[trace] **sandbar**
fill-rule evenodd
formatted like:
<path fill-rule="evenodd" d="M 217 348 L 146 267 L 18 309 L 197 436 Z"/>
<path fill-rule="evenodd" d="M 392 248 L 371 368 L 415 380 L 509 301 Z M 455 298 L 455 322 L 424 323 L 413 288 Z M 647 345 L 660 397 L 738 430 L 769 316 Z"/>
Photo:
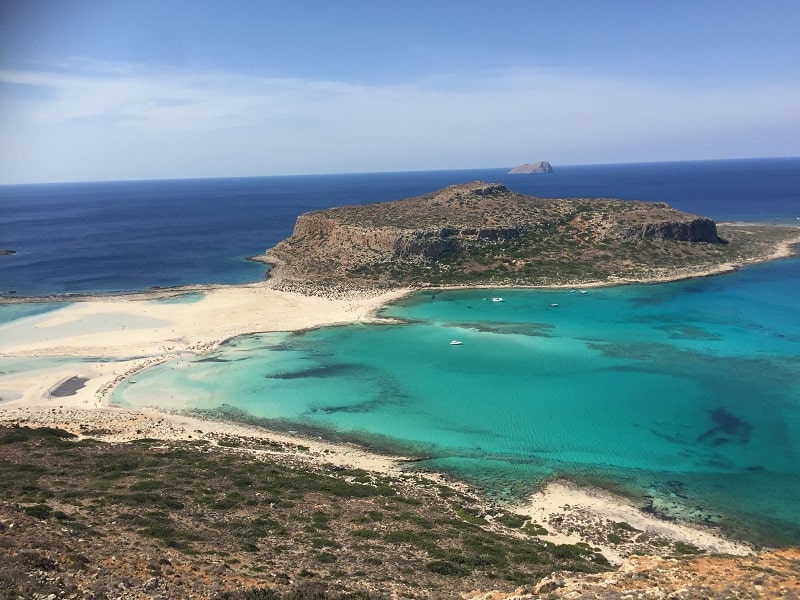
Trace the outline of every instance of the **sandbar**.
<path fill-rule="evenodd" d="M 376 312 L 383 305 L 408 293 L 406 289 L 369 293 L 340 294 L 336 297 L 310 296 L 274 289 L 266 282 L 237 286 L 209 286 L 197 301 L 187 303 L 165 302 L 158 293 L 89 298 L 78 302 L 70 302 L 57 309 L 0 325 L 0 361 L 5 357 L 36 359 L 27 361 L 24 369 L 5 369 L 0 378 L 0 401 L 5 406 L 22 403 L 32 406 L 50 403 L 54 395 L 61 395 L 59 402 L 81 407 L 105 405 L 109 393 L 115 385 L 137 371 L 187 352 L 200 353 L 210 351 L 228 339 L 247 334 L 284 331 L 295 331 L 339 324 L 377 321 Z M 66 395 L 52 393 L 74 377 L 80 378 L 85 385 Z M 56 362 L 43 359 L 66 357 L 81 358 L 73 363 L 67 361 L 60 367 Z"/>

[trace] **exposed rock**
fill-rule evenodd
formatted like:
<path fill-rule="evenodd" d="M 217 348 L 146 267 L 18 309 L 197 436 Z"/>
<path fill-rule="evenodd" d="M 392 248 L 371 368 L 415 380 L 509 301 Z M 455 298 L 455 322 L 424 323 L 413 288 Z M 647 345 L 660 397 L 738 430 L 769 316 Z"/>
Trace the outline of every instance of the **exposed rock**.
<path fill-rule="evenodd" d="M 523 164 L 513 168 L 507 173 L 512 174 L 522 174 L 545 173 L 549 173 L 553 172 L 553 169 L 549 162 L 543 161 Z"/>
<path fill-rule="evenodd" d="M 509 594 L 499 591 L 477 592 L 460 595 L 465 600 L 562 600 L 566 599 L 621 600 L 694 600 L 700 598 L 708 600 L 726 600 L 732 598 L 770 599 L 775 598 L 797 598 L 800 590 L 800 552 L 796 549 L 783 549 L 748 557 L 708 556 L 694 558 L 643 556 L 630 556 L 617 571 L 599 574 L 581 574 L 557 572 L 545 577 L 533 586 L 524 586 Z"/>
<path fill-rule="evenodd" d="M 747 557 L 714 556 L 691 558 L 669 558 L 650 556 L 630 556 L 616 572 L 597 575 L 577 575 L 570 573 L 555 573 L 543 579 L 536 587 L 534 597 L 542 599 L 587 598 L 616 598 L 643 599 L 662 598 L 691 600 L 697 598 L 719 599 L 728 598 L 755 598 L 796 597 L 800 588 L 800 552 L 796 549 L 784 549 Z"/>
<path fill-rule="evenodd" d="M 639 219 L 630 219 L 625 223 L 618 223 L 606 237 L 610 240 L 616 239 L 626 241 L 653 239 L 662 240 L 671 240 L 691 242 L 724 243 L 726 242 L 718 236 L 716 224 L 713 220 L 703 217 L 694 217 L 690 215 L 685 215 L 680 219 L 660 219 L 655 215 L 648 213 L 642 214 Z M 658 203 L 650 206 L 669 209 L 668 204 Z M 631 213 L 628 217 L 633 217 L 635 213 Z"/>
<path fill-rule="evenodd" d="M 147 581 L 146 581 L 142 587 L 144 590 L 149 591 L 157 589 L 161 585 L 161 581 L 156 577 L 152 577 Z"/>

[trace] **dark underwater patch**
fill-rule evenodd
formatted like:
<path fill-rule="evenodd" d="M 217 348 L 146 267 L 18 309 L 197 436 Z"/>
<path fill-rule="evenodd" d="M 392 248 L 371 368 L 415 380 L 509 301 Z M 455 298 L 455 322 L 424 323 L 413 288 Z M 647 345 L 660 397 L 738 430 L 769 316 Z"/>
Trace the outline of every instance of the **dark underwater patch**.
<path fill-rule="evenodd" d="M 638 360 L 651 360 L 660 355 L 664 350 L 668 350 L 669 348 L 659 344 L 623 343 L 605 343 L 589 342 L 587 345 L 589 349 L 600 352 L 604 357 L 611 358 Z"/>
<path fill-rule="evenodd" d="M 353 413 L 367 413 L 375 411 L 390 405 L 397 406 L 408 403 L 408 401 L 403 402 L 396 399 L 377 398 L 351 404 L 346 404 L 331 406 L 317 407 L 309 410 L 308 413 L 340 414 Z"/>
<path fill-rule="evenodd" d="M 670 339 L 693 340 L 718 340 L 723 339 L 721 335 L 712 333 L 700 327 L 685 325 L 666 325 L 656 328 L 665 332 Z"/>
<path fill-rule="evenodd" d="M 748 444 L 753 425 L 742 420 L 721 407 L 711 412 L 711 416 L 714 426 L 709 429 L 696 438 L 696 442 L 706 444 L 716 447 L 726 443 L 731 443 Z"/>
<path fill-rule="evenodd" d="M 336 364 L 318 366 L 300 370 L 267 375 L 264 376 L 268 379 L 277 379 L 288 380 L 308 378 L 329 378 L 365 372 L 365 368 L 360 366 L 346 363 L 340 363 Z"/>
<path fill-rule="evenodd" d="M 554 325 L 547 323 L 506 323 L 502 322 L 492 323 L 491 322 L 455 323 L 446 323 L 447 327 L 466 329 L 470 329 L 484 333 L 491 333 L 503 335 L 521 335 L 533 337 L 552 337 L 552 333 Z"/>

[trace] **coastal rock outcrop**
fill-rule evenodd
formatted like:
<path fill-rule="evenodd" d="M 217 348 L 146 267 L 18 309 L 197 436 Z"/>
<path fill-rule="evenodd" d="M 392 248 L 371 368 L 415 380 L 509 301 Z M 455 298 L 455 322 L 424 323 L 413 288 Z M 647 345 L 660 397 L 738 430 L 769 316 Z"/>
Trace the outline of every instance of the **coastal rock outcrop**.
<path fill-rule="evenodd" d="M 523 164 L 513 168 L 507 173 L 512 174 L 522 174 L 545 173 L 550 173 L 554 171 L 550 163 L 546 161 L 540 161 L 538 162 Z"/>
<path fill-rule="evenodd" d="M 522 195 L 496 183 L 474 182 L 451 186 L 430 194 L 405 200 L 334 208 L 299 215 L 292 235 L 267 252 L 261 259 L 276 266 L 271 275 L 285 282 L 343 287 L 377 287 L 403 285 L 479 284 L 543 285 L 558 283 L 602 280 L 706 262 L 717 255 L 714 248 L 723 245 L 713 220 L 677 211 L 666 204 L 592 198 L 546 199 Z"/>
<path fill-rule="evenodd" d="M 691 242 L 724 243 L 723 239 L 718 236 L 716 224 L 713 220 L 704 217 L 685 215 L 679 219 L 673 218 L 667 214 L 660 216 L 655 214 L 649 209 L 637 215 L 637 210 L 632 210 L 624 222 L 619 222 L 610 233 L 608 238 L 629 241 L 653 239 L 658 240 L 671 240 Z M 656 210 L 660 209 L 668 211 L 672 209 L 666 203 L 652 203 L 648 208 Z"/>

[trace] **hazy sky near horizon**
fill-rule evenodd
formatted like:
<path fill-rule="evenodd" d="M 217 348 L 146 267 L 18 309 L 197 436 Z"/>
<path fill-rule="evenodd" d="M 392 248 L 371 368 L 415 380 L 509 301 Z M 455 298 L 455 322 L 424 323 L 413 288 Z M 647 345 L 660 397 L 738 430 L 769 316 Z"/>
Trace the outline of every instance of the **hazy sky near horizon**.
<path fill-rule="evenodd" d="M 800 1 L 678 0 L 447 1 L 431 0 L 244 1 L 162 0 L 8 0 L 0 4 L 0 183 L 237 176 L 503 167 L 543 159 L 557 165 L 800 155 Z"/>

